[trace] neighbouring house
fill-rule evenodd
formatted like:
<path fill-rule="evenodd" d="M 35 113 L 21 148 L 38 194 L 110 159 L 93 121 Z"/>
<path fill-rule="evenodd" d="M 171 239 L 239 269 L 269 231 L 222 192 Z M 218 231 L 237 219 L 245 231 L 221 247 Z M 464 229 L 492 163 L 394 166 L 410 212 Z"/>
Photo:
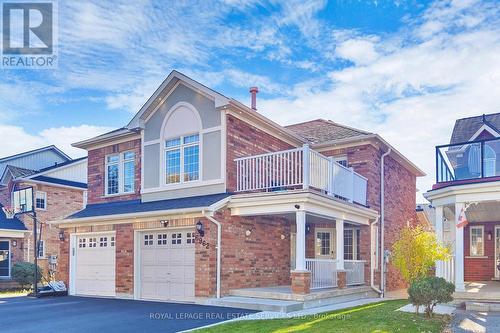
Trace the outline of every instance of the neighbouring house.
<path fill-rule="evenodd" d="M 404 287 L 404 282 L 392 266 L 388 265 L 385 286 L 380 284 L 383 252 L 390 249 L 400 230 L 409 223 L 415 223 L 416 177 L 424 175 L 422 171 L 378 135 L 321 119 L 282 127 L 256 110 L 256 89 L 252 88 L 252 107 L 248 107 L 209 88 L 174 70 L 127 125 L 109 133 L 73 144 L 88 151 L 88 204 L 86 208 L 64 219 L 54 221 L 64 232 L 60 260 L 64 280 L 69 283 L 70 294 L 156 300 L 177 300 L 190 301 L 198 297 L 228 296 L 232 295 L 306 300 L 313 293 L 316 300 L 337 295 L 335 291 L 366 293 L 381 289 L 392 290 Z"/>
<path fill-rule="evenodd" d="M 58 260 L 60 248 L 59 231 L 57 226 L 47 224 L 50 220 L 63 218 L 83 208 L 86 200 L 87 180 L 87 158 L 72 159 L 55 146 L 49 146 L 0 159 L 0 207 L 12 207 L 22 204 L 18 199 L 14 200 L 13 191 L 29 187 L 33 187 L 34 205 L 37 215 L 39 236 L 41 234 L 37 256 L 39 265 L 44 271 L 46 277 L 51 271 L 57 279 Z M 7 219 L 3 211 L 0 211 L 0 289 L 17 286 L 11 279 L 11 269 L 13 264 L 20 261 L 34 262 L 33 220 L 31 216 L 20 214 L 16 215 L 14 219 Z"/>
<path fill-rule="evenodd" d="M 460 119 L 456 120 L 450 143 L 436 147 L 436 184 L 424 195 L 431 203 L 434 209 L 433 215 L 435 219 L 433 222 L 438 238 L 451 246 L 453 254 L 449 261 L 437 262 L 436 275 L 441 276 L 455 283 L 457 291 L 462 292 L 468 290 L 467 286 L 471 283 L 498 280 L 500 276 L 500 167 L 499 159 L 500 153 L 500 113 L 496 113 Z M 475 285 L 476 292 L 482 288 Z"/>

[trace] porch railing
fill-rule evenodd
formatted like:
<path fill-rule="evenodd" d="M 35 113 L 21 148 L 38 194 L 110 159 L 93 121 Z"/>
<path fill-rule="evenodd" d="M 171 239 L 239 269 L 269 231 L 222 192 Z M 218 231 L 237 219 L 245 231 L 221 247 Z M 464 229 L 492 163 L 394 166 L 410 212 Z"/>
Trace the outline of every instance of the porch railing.
<path fill-rule="evenodd" d="M 454 256 L 450 256 L 449 259 L 450 260 L 444 261 L 442 262 L 443 272 L 443 277 L 446 281 L 455 283 L 454 282 Z"/>
<path fill-rule="evenodd" d="M 337 261 L 329 259 L 306 259 L 306 269 L 311 271 L 311 289 L 329 288 L 333 288 L 337 287 Z"/>
<path fill-rule="evenodd" d="M 331 196 L 343 199 L 350 202 L 355 202 L 362 205 L 366 205 L 367 187 L 367 179 L 354 171 L 352 168 L 348 168 L 336 162 L 333 158 L 325 156 L 305 146 L 288 150 L 252 156 L 235 159 L 237 171 L 237 192 L 252 191 L 278 191 L 290 189 L 307 189 L 312 188 Z"/>
<path fill-rule="evenodd" d="M 346 271 L 346 278 L 348 286 L 353 285 L 359 285 L 365 283 L 365 262 L 367 261 L 361 260 L 344 260 L 344 267 Z"/>

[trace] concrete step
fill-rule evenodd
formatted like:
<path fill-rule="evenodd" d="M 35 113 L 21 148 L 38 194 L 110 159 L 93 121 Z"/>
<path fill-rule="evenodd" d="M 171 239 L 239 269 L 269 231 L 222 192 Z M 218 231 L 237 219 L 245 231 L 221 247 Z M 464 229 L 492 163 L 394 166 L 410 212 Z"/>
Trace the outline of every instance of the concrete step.
<path fill-rule="evenodd" d="M 304 309 L 314 308 L 317 307 L 337 304 L 346 302 L 356 300 L 371 298 L 378 298 L 379 294 L 375 292 L 370 288 L 366 289 L 364 288 L 358 291 L 347 293 L 340 293 L 334 297 L 311 299 L 306 299 L 304 302 Z"/>
<path fill-rule="evenodd" d="M 304 305 L 303 302 L 280 300 L 244 297 L 229 296 L 219 299 L 211 299 L 207 301 L 207 305 L 212 305 L 217 306 L 238 308 L 251 310 L 266 311 L 278 312 L 285 313 L 302 310 Z"/>
<path fill-rule="evenodd" d="M 500 312 L 500 302 L 486 302 L 470 301 L 466 301 L 465 304 L 466 310 L 472 311 L 483 312 Z"/>

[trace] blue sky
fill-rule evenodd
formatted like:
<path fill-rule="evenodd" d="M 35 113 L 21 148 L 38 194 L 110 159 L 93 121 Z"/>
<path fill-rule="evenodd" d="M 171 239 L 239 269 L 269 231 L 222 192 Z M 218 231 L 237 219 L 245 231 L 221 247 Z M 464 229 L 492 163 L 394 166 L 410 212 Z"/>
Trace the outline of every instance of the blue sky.
<path fill-rule="evenodd" d="M 59 67 L 55 70 L 0 70 L 0 131 L 3 137 L 9 137 L 9 144 L 0 146 L 0 156 L 54 143 L 75 156 L 85 153 L 70 147 L 71 143 L 126 124 L 173 68 L 227 95 L 248 103 L 248 86 L 259 85 L 258 107 L 260 112 L 283 125 L 316 118 L 324 118 L 380 134 L 430 175 L 420 180 L 417 187 L 425 192 L 433 183 L 433 146 L 448 142 L 455 118 L 500 111 L 500 8 L 497 2 L 467 0 L 431 2 L 417 1 L 361 1 L 349 0 L 327 1 L 248 1 L 244 0 L 208 1 L 93 1 L 59 1 Z"/>

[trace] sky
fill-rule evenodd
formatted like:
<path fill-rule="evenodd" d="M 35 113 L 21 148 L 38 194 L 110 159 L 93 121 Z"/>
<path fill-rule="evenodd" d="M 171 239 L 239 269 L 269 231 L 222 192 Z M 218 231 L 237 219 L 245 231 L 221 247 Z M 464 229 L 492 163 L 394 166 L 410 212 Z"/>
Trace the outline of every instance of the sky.
<path fill-rule="evenodd" d="M 0 138 L 8 141 L 0 145 L 0 157 L 54 143 L 73 157 L 84 156 L 85 151 L 71 147 L 71 143 L 126 125 L 171 71 L 175 69 L 224 94 L 249 105 L 248 87 L 259 86 L 258 111 L 282 125 L 321 118 L 379 134 L 428 174 L 418 180 L 417 202 L 424 200 L 421 194 L 429 190 L 434 182 L 434 146 L 448 143 L 455 120 L 463 117 L 500 112 L 500 5 L 494 1 L 430 1 L 308 0 L 262 1 L 236 0 L 214 1 L 91 0 L 87 1 L 58 1 L 58 69 L 40 70 L 0 69 Z"/>

